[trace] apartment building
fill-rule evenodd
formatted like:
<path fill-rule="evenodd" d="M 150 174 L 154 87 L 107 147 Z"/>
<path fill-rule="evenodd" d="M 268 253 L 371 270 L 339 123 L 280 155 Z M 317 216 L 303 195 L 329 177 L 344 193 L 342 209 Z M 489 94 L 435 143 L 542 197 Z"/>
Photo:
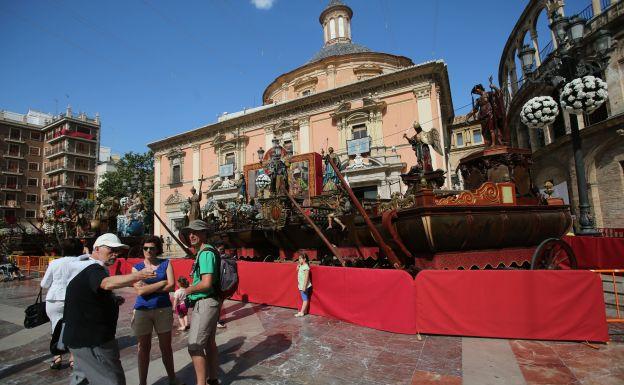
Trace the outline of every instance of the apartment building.
<path fill-rule="evenodd" d="M 69 106 L 65 113 L 55 116 L 31 110 L 26 115 L 7 111 L 0 111 L 0 215 L 8 223 L 25 223 L 36 220 L 40 215 L 41 209 L 52 204 L 54 199 L 64 199 L 68 201 L 92 197 L 94 193 L 95 167 L 99 145 L 100 127 L 99 117 L 91 118 L 83 113 L 74 115 Z"/>

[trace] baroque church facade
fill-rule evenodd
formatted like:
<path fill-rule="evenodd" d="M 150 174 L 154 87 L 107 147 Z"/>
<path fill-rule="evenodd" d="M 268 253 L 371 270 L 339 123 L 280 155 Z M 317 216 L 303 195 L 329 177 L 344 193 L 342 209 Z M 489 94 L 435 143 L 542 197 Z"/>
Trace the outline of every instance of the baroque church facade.
<path fill-rule="evenodd" d="M 403 134 L 414 135 L 413 124 L 418 122 L 425 131 L 438 130 L 442 143 L 442 155 L 432 151 L 433 168 L 447 170 L 448 156 L 445 149 L 447 126 L 453 123 L 453 109 L 447 67 L 441 59 L 416 65 L 407 57 L 373 51 L 352 41 L 352 26 L 353 10 L 341 1 L 331 0 L 320 16 L 324 45 L 307 63 L 277 78 L 264 89 L 262 106 L 224 115 L 216 122 L 148 144 L 154 155 L 155 211 L 173 230 L 183 224 L 184 214 L 181 205 L 190 195 L 190 187 L 200 188 L 199 178 L 204 175 L 202 206 L 208 197 L 218 200 L 230 200 L 238 197 L 244 166 L 257 162 L 259 148 L 270 149 L 275 141 L 293 155 L 326 152 L 331 146 L 340 157 L 344 174 L 357 196 L 365 198 L 390 198 L 392 193 L 407 191 L 399 176 L 416 163 L 415 155 Z M 368 144 L 354 151 L 348 143 L 355 140 L 363 140 Z M 155 220 L 154 234 L 166 234 L 164 228 Z M 445 187 L 451 187 L 450 174 Z"/>

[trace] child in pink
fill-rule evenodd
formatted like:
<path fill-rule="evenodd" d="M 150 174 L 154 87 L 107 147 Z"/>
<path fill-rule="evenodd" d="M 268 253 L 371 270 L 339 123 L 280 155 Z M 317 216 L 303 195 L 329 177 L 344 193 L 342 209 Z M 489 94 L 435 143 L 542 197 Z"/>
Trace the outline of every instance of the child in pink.
<path fill-rule="evenodd" d="M 178 316 L 180 327 L 176 330 L 183 331 L 189 329 L 188 319 L 187 315 L 188 311 L 186 304 L 185 305 L 186 294 L 184 289 L 188 287 L 189 283 L 187 279 L 183 277 L 178 278 L 179 289 L 175 291 L 173 296 L 174 298 L 173 307 L 174 311 Z"/>

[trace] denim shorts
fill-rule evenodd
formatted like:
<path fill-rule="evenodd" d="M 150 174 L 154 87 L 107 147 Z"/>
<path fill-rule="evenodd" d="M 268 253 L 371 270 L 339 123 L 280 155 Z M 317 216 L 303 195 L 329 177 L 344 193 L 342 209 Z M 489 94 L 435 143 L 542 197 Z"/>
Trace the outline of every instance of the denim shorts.
<path fill-rule="evenodd" d="M 304 290 L 300 290 L 301 297 L 303 301 L 309 301 L 312 291 L 312 287 L 307 288 L 309 289 Z"/>

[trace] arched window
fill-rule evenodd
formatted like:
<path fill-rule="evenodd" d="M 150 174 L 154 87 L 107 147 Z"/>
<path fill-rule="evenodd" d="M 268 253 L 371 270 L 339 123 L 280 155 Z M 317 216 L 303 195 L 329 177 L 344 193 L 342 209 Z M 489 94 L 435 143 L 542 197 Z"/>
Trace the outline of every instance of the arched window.
<path fill-rule="evenodd" d="M 330 39 L 335 39 L 336 37 L 336 32 L 335 19 L 331 18 L 333 19 L 330 19 Z"/>
<path fill-rule="evenodd" d="M 344 20 L 342 16 L 341 15 L 338 19 L 338 36 L 341 37 L 345 37 Z"/>

